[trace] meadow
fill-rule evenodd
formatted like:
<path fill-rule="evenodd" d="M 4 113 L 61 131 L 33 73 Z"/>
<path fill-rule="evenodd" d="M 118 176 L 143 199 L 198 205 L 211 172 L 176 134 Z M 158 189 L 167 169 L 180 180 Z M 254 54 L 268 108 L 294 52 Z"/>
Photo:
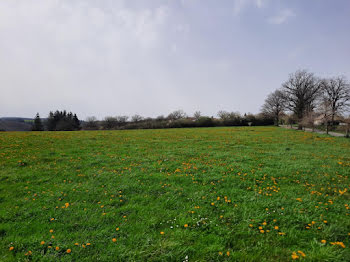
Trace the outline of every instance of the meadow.
<path fill-rule="evenodd" d="M 350 140 L 274 127 L 208 128 L 116 131 L 40 132 L 16 132 L 0 133 L 0 261 L 292 261 L 350 261 Z"/>

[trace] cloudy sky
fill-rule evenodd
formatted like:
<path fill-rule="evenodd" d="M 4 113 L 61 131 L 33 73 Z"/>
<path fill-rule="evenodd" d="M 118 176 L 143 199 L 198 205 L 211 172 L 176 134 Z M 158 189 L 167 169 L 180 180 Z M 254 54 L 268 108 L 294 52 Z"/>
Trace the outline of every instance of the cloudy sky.
<path fill-rule="evenodd" d="M 44 118 L 50 110 L 66 109 L 77 113 L 80 118 L 139 114 L 145 116 L 166 115 L 173 110 L 182 109 L 191 115 L 196 109 L 207 115 L 215 115 L 220 110 L 225 110 L 257 113 L 267 95 L 280 86 L 290 73 L 298 69 L 306 69 L 320 76 L 344 75 L 350 80 L 350 0 L 292 0 L 123 0 L 0 0 L 0 116 L 12 116 L 33 117 L 38 111 Z"/>

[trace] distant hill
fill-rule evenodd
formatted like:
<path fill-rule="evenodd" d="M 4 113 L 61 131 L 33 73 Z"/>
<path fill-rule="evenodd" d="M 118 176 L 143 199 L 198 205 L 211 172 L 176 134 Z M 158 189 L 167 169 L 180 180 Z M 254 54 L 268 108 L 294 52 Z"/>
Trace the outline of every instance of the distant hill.
<path fill-rule="evenodd" d="M 32 128 L 33 119 L 31 118 L 11 117 L 1 117 L 0 120 L 0 131 L 30 131 Z"/>

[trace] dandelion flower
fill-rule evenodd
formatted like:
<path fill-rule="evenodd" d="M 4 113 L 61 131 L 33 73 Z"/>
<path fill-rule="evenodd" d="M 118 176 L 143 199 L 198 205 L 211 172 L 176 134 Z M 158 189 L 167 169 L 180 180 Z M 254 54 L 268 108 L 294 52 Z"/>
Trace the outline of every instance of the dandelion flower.
<path fill-rule="evenodd" d="M 44 245 L 45 243 L 45 241 L 41 241 L 41 243 L 39 244 Z"/>
<path fill-rule="evenodd" d="M 115 242 L 118 240 L 115 238 L 113 238 L 112 241 Z"/>
<path fill-rule="evenodd" d="M 67 249 L 67 251 L 66 251 L 68 254 L 71 253 L 71 249 Z"/>
<path fill-rule="evenodd" d="M 299 257 L 294 251 L 291 256 L 293 260 L 300 258 Z"/>
<path fill-rule="evenodd" d="M 321 240 L 321 243 L 324 244 L 326 243 L 326 240 Z"/>
<path fill-rule="evenodd" d="M 12 246 L 8 249 L 11 251 L 15 248 Z"/>
<path fill-rule="evenodd" d="M 164 232 L 162 231 L 159 233 L 162 235 L 164 235 Z"/>
<path fill-rule="evenodd" d="M 60 249 L 57 245 L 55 249 L 58 251 Z"/>

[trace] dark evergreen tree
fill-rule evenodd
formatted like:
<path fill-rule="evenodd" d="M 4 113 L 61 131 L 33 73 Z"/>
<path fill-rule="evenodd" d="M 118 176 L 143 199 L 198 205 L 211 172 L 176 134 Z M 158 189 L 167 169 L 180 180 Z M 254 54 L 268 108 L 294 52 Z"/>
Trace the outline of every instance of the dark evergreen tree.
<path fill-rule="evenodd" d="M 47 122 L 47 127 L 49 131 L 68 131 L 79 130 L 80 128 L 80 121 L 77 116 L 77 115 L 70 112 L 67 113 L 66 110 L 62 111 L 57 110 L 55 113 L 51 112 L 49 114 Z"/>
<path fill-rule="evenodd" d="M 56 124 L 56 120 L 54 116 L 54 114 L 51 110 L 47 119 L 46 126 L 47 124 L 47 129 L 50 131 L 55 131 Z"/>
<path fill-rule="evenodd" d="M 34 131 L 43 131 L 44 129 L 44 127 L 40 118 L 39 113 L 37 113 L 35 118 L 34 121 L 32 129 Z"/>
<path fill-rule="evenodd" d="M 78 118 L 76 114 L 74 114 L 73 117 L 73 126 L 75 130 L 80 130 L 81 128 L 80 124 L 80 120 Z"/>

